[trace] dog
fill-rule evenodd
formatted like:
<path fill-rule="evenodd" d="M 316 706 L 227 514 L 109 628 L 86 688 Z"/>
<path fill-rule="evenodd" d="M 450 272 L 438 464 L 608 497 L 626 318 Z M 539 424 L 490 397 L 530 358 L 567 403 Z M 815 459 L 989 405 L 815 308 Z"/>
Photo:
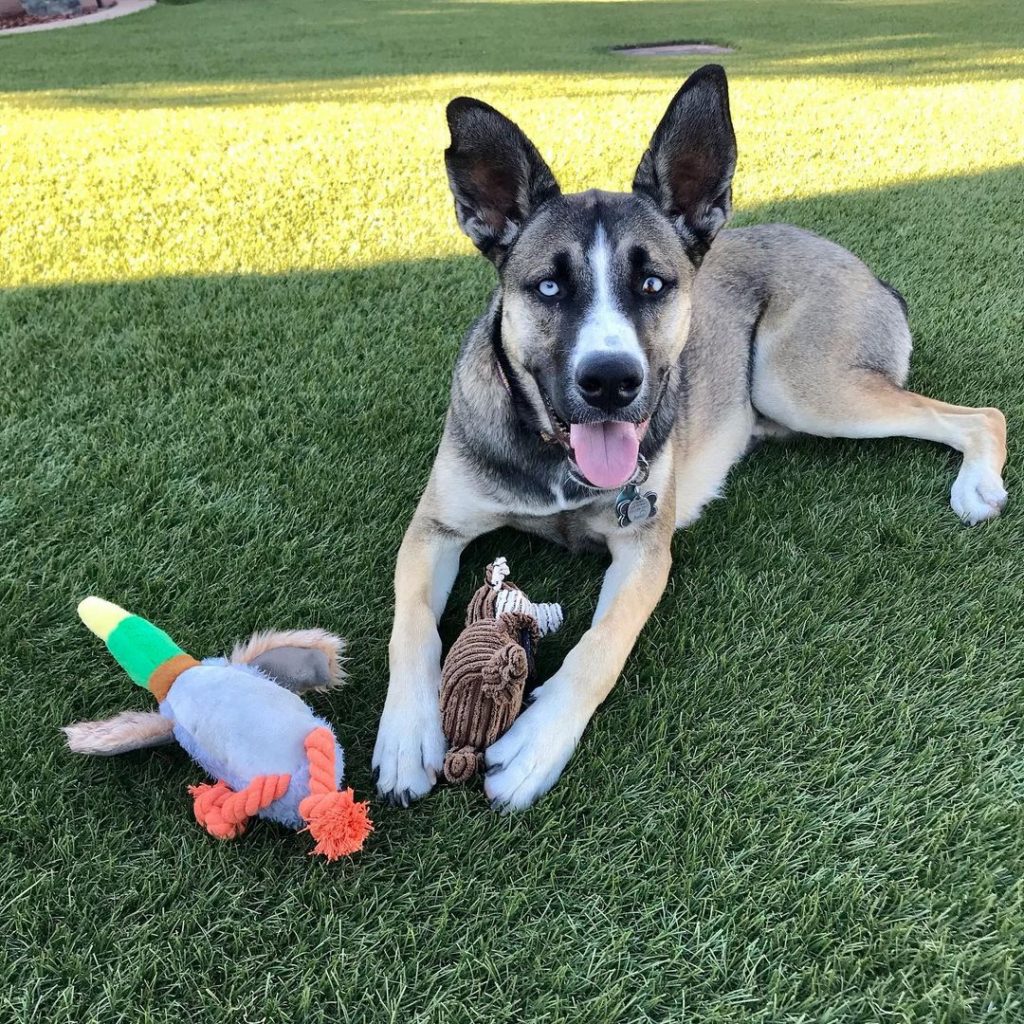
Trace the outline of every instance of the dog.
<path fill-rule="evenodd" d="M 438 709 L 441 645 L 437 624 L 456 576 L 462 549 L 474 538 L 501 526 L 514 526 L 575 549 L 599 549 L 611 553 L 592 624 L 508 732 L 486 751 L 486 793 L 496 810 L 528 808 L 558 780 L 592 715 L 614 686 L 643 625 L 661 597 L 670 570 L 672 533 L 693 522 L 721 490 L 731 468 L 758 438 L 797 433 L 846 438 L 909 437 L 941 442 L 964 455 L 951 494 L 952 509 L 969 525 L 994 518 L 1004 507 L 1005 418 L 997 409 L 954 406 L 905 390 L 912 341 L 904 299 L 848 251 L 807 231 L 779 224 L 721 231 L 731 213 L 731 187 L 737 156 L 725 71 L 710 64 L 691 75 L 675 95 L 640 161 L 630 193 L 592 191 L 564 196 L 543 158 L 517 125 L 482 101 L 457 97 L 446 109 L 452 141 L 444 156 L 458 224 L 497 269 L 498 283 L 483 314 L 470 327 L 457 358 L 445 426 L 432 471 L 397 556 L 389 686 L 372 758 L 378 794 L 404 806 L 430 792 L 441 770 L 446 747 Z"/>

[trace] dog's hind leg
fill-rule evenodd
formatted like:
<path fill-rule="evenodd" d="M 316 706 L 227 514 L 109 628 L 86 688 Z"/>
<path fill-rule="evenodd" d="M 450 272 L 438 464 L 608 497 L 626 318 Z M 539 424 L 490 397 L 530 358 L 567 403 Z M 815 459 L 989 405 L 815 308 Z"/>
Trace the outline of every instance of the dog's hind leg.
<path fill-rule="evenodd" d="M 759 413 L 792 430 L 826 437 L 873 438 L 901 436 L 939 442 L 963 453 L 963 462 L 951 493 L 952 508 L 970 526 L 998 516 L 1007 500 L 1001 474 L 1006 457 L 1006 429 L 1004 415 L 995 408 L 971 408 L 948 404 L 904 389 L 913 346 L 904 303 L 895 291 L 875 278 L 863 265 L 846 254 L 823 262 L 814 285 L 773 296 L 759 325 L 754 343 L 751 400 Z"/>
<path fill-rule="evenodd" d="M 963 461 L 951 492 L 951 507 L 966 524 L 974 525 L 999 515 L 1007 498 L 1001 475 L 1006 458 L 1006 425 L 1004 415 L 996 408 L 972 408 L 948 404 L 901 388 L 878 372 L 854 368 L 831 382 L 830 393 L 814 392 L 786 396 L 784 387 L 775 386 L 766 414 L 791 429 L 824 437 L 875 438 L 902 436 L 941 443 L 963 453 Z"/>

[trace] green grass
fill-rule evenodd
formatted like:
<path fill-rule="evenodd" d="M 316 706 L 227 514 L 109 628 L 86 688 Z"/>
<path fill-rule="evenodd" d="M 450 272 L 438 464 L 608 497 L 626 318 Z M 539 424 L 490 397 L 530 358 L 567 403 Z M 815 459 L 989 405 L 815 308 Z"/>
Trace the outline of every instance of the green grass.
<path fill-rule="evenodd" d="M 73 615 L 77 598 L 96 591 L 151 617 L 196 655 L 220 650 L 256 626 L 323 624 L 350 637 L 350 687 L 314 703 L 339 726 L 358 791 L 370 792 L 369 757 L 384 692 L 392 559 L 436 445 L 457 340 L 489 290 L 491 274 L 456 231 L 442 172 L 443 102 L 462 91 L 493 101 L 522 122 L 568 187 L 624 186 L 667 99 L 699 58 L 637 61 L 606 52 L 612 44 L 698 37 L 737 45 L 727 58 L 740 151 L 737 221 L 791 220 L 848 244 L 908 296 L 917 346 L 913 386 L 949 400 L 1002 406 L 1013 438 L 1023 428 L 1024 26 L 1017 2 L 368 3 L 204 0 L 106 24 L 0 40 L 0 811 L 0 1019 L 75 1024 L 172 1021 L 661 1022 L 752 1024 L 1019 1021 L 1024 1013 L 1024 801 L 1020 477 L 1011 446 L 1009 510 L 992 526 L 961 529 L 946 502 L 956 462 L 941 448 L 901 441 L 860 444 L 806 440 L 758 451 L 731 479 L 728 497 L 675 542 L 676 573 L 623 676 L 557 789 L 527 816 L 496 817 L 477 791 L 443 791 L 408 812 L 376 805 L 377 832 L 358 859 L 332 866 L 305 857 L 309 841 L 261 824 L 238 844 L 218 845 L 192 823 L 185 788 L 199 773 L 173 748 L 106 760 L 75 760 L 61 749 L 60 723 L 147 704 Z M 598 590 L 601 564 L 507 533 L 471 547 L 444 630 L 448 638 L 486 560 L 503 551 L 534 598 L 564 600 L 570 623 L 541 653 L 550 670 L 583 627 Z"/>

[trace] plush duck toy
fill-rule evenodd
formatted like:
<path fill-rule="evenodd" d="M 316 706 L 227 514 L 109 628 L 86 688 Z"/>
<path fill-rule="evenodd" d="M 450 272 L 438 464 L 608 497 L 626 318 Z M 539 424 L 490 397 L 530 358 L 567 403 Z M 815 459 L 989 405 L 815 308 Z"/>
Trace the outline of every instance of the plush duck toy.
<path fill-rule="evenodd" d="M 191 787 L 196 821 L 218 839 L 232 839 L 243 833 L 253 816 L 310 832 L 316 844 L 313 852 L 332 860 L 360 850 L 371 828 L 367 804 L 355 801 L 351 788 L 341 790 L 344 756 L 330 726 L 312 712 L 296 693 L 335 686 L 342 679 L 338 659 L 341 639 L 319 630 L 256 634 L 246 645 L 235 648 L 230 658 L 212 658 L 199 662 L 180 649 L 168 635 L 147 621 L 97 597 L 87 597 L 77 608 L 83 623 L 101 639 L 136 684 L 151 691 L 159 703 L 158 713 L 125 713 L 107 721 L 78 723 L 64 728 L 71 750 L 82 753 L 109 754 L 176 740 L 216 782 Z"/>

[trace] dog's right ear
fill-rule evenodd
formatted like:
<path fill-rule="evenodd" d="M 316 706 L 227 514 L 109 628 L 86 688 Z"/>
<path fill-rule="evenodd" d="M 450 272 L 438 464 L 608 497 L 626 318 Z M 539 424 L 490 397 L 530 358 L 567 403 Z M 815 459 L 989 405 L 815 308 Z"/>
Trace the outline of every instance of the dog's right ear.
<path fill-rule="evenodd" d="M 560 194 L 559 186 L 547 165 L 535 147 L 515 123 L 484 102 L 460 96 L 449 103 L 446 113 L 452 142 L 445 152 L 446 169 L 460 227 L 485 256 L 500 265 L 525 221 L 542 202 Z"/>

